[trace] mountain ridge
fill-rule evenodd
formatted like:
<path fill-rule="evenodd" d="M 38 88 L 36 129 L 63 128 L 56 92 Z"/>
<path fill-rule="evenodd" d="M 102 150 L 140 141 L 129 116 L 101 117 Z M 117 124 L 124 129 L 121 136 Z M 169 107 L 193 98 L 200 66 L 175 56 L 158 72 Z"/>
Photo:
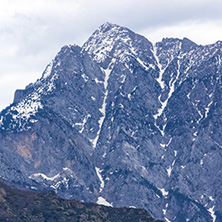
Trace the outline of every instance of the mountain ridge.
<path fill-rule="evenodd" d="M 106 23 L 96 30 L 83 46 L 70 45 L 64 46 L 36 83 L 30 85 L 23 91 L 17 91 L 14 104 L 0 112 L 0 145 L 2 169 L 0 175 L 7 180 L 12 180 L 16 183 L 23 181 L 30 187 L 34 184 L 55 189 L 61 197 L 97 202 L 103 198 L 105 202 L 114 206 L 134 206 L 146 209 L 155 217 L 169 221 L 219 221 L 221 217 L 220 200 L 221 191 L 220 187 L 221 151 L 220 139 L 221 87 L 221 42 L 206 46 L 200 46 L 187 39 L 178 39 L 166 38 L 161 42 L 153 44 L 145 38 L 121 26 Z M 211 172 L 217 172 L 217 177 L 213 177 Z"/>

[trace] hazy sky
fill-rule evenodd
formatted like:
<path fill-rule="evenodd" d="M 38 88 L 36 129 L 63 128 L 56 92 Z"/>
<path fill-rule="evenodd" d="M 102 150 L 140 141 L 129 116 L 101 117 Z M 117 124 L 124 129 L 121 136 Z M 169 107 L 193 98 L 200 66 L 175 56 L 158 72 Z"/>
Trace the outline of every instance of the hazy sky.
<path fill-rule="evenodd" d="M 82 45 L 88 38 L 100 25 L 108 21 L 109 22 L 125 26 L 136 32 L 146 36 L 150 41 L 155 42 L 159 41 L 164 37 L 177 37 L 181 38 L 186 37 L 199 44 L 210 44 L 222 39 L 222 0 L 113 0 L 0 0 L 0 110 L 12 102 L 14 91 L 19 88 L 24 88 L 26 85 L 40 77 L 45 67 L 53 58 L 63 45 L 68 44 L 77 44 Z"/>

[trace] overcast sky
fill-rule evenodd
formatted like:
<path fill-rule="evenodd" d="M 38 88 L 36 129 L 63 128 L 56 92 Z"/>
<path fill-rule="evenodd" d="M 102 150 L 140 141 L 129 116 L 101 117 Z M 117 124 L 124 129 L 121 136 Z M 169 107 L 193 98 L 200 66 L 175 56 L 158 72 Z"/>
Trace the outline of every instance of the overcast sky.
<path fill-rule="evenodd" d="M 146 36 L 150 41 L 155 42 L 159 41 L 164 37 L 187 37 L 197 43 L 205 45 L 210 44 L 222 39 L 222 0 L 0 0 L 0 110 L 12 103 L 14 91 L 19 88 L 24 88 L 26 85 L 40 77 L 45 67 L 53 58 L 63 45 L 68 44 L 77 44 L 82 45 L 95 30 L 102 24 L 108 21 L 109 22 L 125 26 L 136 32 Z"/>

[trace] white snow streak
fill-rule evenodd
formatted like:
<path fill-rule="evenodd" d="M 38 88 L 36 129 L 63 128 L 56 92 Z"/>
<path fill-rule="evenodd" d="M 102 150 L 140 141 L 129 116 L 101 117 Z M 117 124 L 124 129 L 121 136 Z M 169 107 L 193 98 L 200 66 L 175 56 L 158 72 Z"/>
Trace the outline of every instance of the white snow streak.
<path fill-rule="evenodd" d="M 160 144 L 160 146 L 162 146 L 164 148 L 168 147 L 172 141 L 172 138 L 170 138 L 168 143 L 166 144 Z"/>
<path fill-rule="evenodd" d="M 93 144 L 93 148 L 95 148 L 97 144 L 97 143 L 101 130 L 106 114 L 106 104 L 107 104 L 106 102 L 108 94 L 108 82 L 111 71 L 111 69 L 103 69 L 105 75 L 104 82 L 104 88 L 105 90 L 103 102 L 102 107 L 98 110 L 102 113 L 102 117 L 100 118 L 98 122 L 99 122 L 99 129 L 95 138 L 96 139 L 91 140 L 92 144 Z"/>
<path fill-rule="evenodd" d="M 2 125 L 3 117 L 2 115 L 0 121 L 0 127 Z"/>
<path fill-rule="evenodd" d="M 205 118 L 206 118 L 209 112 L 211 104 L 214 102 L 212 100 L 207 106 L 207 108 L 205 108 Z"/>
<path fill-rule="evenodd" d="M 166 68 L 164 69 L 162 69 L 162 65 L 160 63 L 159 59 L 157 55 L 157 48 L 154 44 L 153 47 L 153 55 L 156 60 L 157 64 L 157 66 L 159 69 L 159 77 L 156 79 L 157 81 L 160 85 L 161 89 L 164 89 L 165 84 L 163 80 L 162 79 L 163 74 Z"/>
<path fill-rule="evenodd" d="M 50 177 L 49 177 L 42 173 L 35 173 L 37 174 L 32 174 L 32 175 L 28 177 L 31 179 L 35 179 L 37 177 L 41 177 L 46 180 L 52 181 L 59 177 L 61 175 L 59 174 L 54 175 L 56 176 Z"/>
<path fill-rule="evenodd" d="M 100 191 L 99 192 L 101 193 L 104 187 L 104 181 L 101 174 L 102 170 L 96 167 L 95 168 L 96 172 L 99 179 L 101 183 L 100 186 Z"/>
<path fill-rule="evenodd" d="M 160 98 L 159 96 L 159 100 L 161 104 L 161 108 L 159 110 L 158 108 L 158 113 L 152 116 L 156 119 L 160 116 L 161 116 L 164 110 L 167 105 L 168 101 L 171 97 L 173 93 L 175 90 L 175 84 L 179 77 L 180 71 L 180 64 L 178 59 L 177 62 L 178 66 L 177 71 L 177 75 L 175 79 L 173 81 L 173 77 L 169 83 L 169 89 L 170 87 L 169 93 L 167 98 L 163 103 L 160 99 Z"/>
<path fill-rule="evenodd" d="M 165 222 L 172 222 L 170 220 L 165 217 L 163 218 L 167 221 Z"/>
<path fill-rule="evenodd" d="M 214 210 L 215 206 L 213 206 L 213 207 L 208 209 L 208 211 L 211 215 L 212 219 L 213 217 L 213 222 L 217 221 L 216 220 L 215 211 Z"/>
<path fill-rule="evenodd" d="M 173 168 L 172 168 L 170 165 L 168 169 L 166 169 L 169 177 L 171 176 L 171 173 Z"/>
<path fill-rule="evenodd" d="M 101 193 L 103 189 L 105 184 L 101 174 L 102 170 L 100 168 L 96 167 L 95 168 L 96 172 L 98 177 L 100 181 L 100 188 L 99 193 Z M 113 207 L 113 205 L 111 204 L 102 197 L 100 197 L 102 196 L 98 197 L 97 204 L 108 206 Z M 109 179 L 110 178 L 106 179 L 109 180 Z"/>

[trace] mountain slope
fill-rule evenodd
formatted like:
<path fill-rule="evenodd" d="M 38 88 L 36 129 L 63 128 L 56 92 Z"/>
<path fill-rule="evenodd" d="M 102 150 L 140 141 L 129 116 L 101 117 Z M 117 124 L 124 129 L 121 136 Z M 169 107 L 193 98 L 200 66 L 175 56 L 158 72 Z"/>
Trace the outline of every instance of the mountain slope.
<path fill-rule="evenodd" d="M 0 113 L 0 139 L 1 167 L 0 174 L 4 179 L 35 189 L 53 188 L 62 197 L 101 203 L 117 207 L 132 206 L 147 209 L 154 217 L 171 221 L 200 221 L 204 222 L 221 220 L 221 171 L 222 167 L 221 120 L 221 53 L 222 47 L 221 42 L 205 46 L 198 45 L 187 39 L 177 39 L 167 38 L 155 44 L 126 28 L 116 25 L 106 23 L 95 31 L 82 48 L 75 45 L 64 46 L 48 66 L 39 80 L 23 89 L 16 91 L 14 103 Z"/>

